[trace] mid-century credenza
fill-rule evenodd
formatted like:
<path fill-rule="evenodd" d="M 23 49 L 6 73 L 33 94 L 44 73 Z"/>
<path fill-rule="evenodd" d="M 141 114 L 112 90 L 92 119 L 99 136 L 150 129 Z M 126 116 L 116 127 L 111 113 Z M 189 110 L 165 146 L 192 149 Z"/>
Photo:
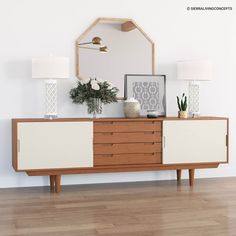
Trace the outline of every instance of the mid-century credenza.
<path fill-rule="evenodd" d="M 12 144 L 13 150 L 12 161 L 15 171 L 21 171 L 25 172 L 30 176 L 50 176 L 50 185 L 51 191 L 60 192 L 60 185 L 61 175 L 70 174 L 95 173 L 118 172 L 144 171 L 159 170 L 177 170 L 177 180 L 181 181 L 181 169 L 189 169 L 189 183 L 192 187 L 194 179 L 194 170 L 204 168 L 214 168 L 218 167 L 220 163 L 228 163 L 228 118 L 214 117 L 204 117 L 181 119 L 174 117 L 166 117 L 153 119 L 143 118 L 132 119 L 122 118 L 101 118 L 97 119 L 81 118 L 60 118 L 51 120 L 42 118 L 28 119 L 12 119 Z"/>

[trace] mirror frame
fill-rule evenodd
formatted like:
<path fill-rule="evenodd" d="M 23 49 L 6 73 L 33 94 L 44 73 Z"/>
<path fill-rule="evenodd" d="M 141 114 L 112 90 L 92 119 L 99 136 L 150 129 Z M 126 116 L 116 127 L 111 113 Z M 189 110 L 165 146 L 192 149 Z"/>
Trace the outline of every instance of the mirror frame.
<path fill-rule="evenodd" d="M 156 74 L 155 73 L 155 45 L 153 41 L 150 38 L 143 30 L 133 19 L 127 18 L 113 18 L 105 17 L 101 17 L 99 18 L 98 18 L 81 34 L 77 39 L 75 43 L 76 51 L 76 77 L 79 79 L 81 79 L 80 74 L 80 67 L 79 63 L 80 61 L 80 57 L 79 55 L 80 51 L 79 44 L 84 38 L 95 26 L 101 22 L 113 22 L 111 21 L 117 22 L 121 22 L 123 28 L 123 26 L 127 26 L 125 30 L 129 31 L 135 28 L 137 28 L 150 43 L 152 48 L 152 56 L 151 54 L 152 60 L 152 75 Z M 124 99 L 123 96 L 122 98 L 118 98 L 120 99 Z"/>

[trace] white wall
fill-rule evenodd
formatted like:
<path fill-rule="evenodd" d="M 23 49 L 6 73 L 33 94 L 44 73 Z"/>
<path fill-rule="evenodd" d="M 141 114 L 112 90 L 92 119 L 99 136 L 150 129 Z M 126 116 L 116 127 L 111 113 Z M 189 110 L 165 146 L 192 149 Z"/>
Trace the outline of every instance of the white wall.
<path fill-rule="evenodd" d="M 99 16 L 112 17 L 129 17 L 135 19 L 140 26 L 146 31 L 156 44 L 156 72 L 167 75 L 167 101 L 168 115 L 176 115 L 177 111 L 175 96 L 186 89 L 186 83 L 176 81 L 176 73 L 175 64 L 177 60 L 194 59 L 211 59 L 214 64 L 214 80 L 210 82 L 203 82 L 201 89 L 201 110 L 203 115 L 230 116 L 230 165 L 224 165 L 217 169 L 197 171 L 197 177 L 236 176 L 235 144 L 236 140 L 236 111 L 235 107 L 236 95 L 235 91 L 236 83 L 236 29 L 235 25 L 236 19 L 236 4 L 232 1 L 184 0 L 178 1 L 164 0 L 119 0 L 115 1 L 105 0 L 96 1 L 68 0 L 1 0 L 0 5 L 0 121 L 0 187 L 25 186 L 48 185 L 48 177 L 29 177 L 24 173 L 15 173 L 11 166 L 11 117 L 42 117 L 44 113 L 42 95 L 43 81 L 31 79 L 31 66 L 30 61 L 32 57 L 44 56 L 50 53 L 70 57 L 71 63 L 71 79 L 59 82 L 59 111 L 60 117 L 77 117 L 86 116 L 86 107 L 72 105 L 67 93 L 74 84 L 75 79 L 74 56 L 74 40 Z M 163 172 L 151 172 L 127 173 L 78 175 L 74 176 L 64 176 L 61 184 L 73 184 L 88 183 L 166 179 L 176 178 L 173 170 Z M 232 6 L 234 11 L 186 11 L 187 6 L 213 6 Z M 104 115 L 115 116 L 122 116 L 122 103 L 105 107 Z"/>

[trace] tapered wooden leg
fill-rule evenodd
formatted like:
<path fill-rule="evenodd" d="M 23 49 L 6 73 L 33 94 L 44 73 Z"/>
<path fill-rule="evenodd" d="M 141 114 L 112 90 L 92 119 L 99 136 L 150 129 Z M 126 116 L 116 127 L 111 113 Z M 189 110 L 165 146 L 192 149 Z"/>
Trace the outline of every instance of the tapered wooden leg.
<path fill-rule="evenodd" d="M 55 175 L 50 175 L 50 191 L 53 192 L 55 191 Z"/>
<path fill-rule="evenodd" d="M 55 180 L 55 187 L 56 193 L 59 193 L 60 191 L 60 185 L 61 179 L 61 175 L 56 175 Z"/>
<path fill-rule="evenodd" d="M 176 170 L 177 174 L 177 182 L 179 183 L 181 181 L 181 177 L 182 171 L 181 169 L 178 169 Z"/>
<path fill-rule="evenodd" d="M 194 177 L 195 169 L 189 169 L 189 185 L 192 186 L 194 185 Z"/>

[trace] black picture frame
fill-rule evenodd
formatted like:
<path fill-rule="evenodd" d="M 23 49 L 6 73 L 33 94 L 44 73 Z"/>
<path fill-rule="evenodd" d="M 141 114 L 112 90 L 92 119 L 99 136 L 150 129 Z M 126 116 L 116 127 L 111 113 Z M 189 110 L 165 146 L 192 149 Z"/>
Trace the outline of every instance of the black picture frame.
<path fill-rule="evenodd" d="M 167 108 L 166 103 L 166 75 L 160 74 L 154 74 L 156 75 L 150 74 L 125 74 L 124 81 L 124 98 L 127 99 L 131 97 L 133 97 L 139 101 L 141 105 L 141 113 L 142 117 L 147 115 L 147 110 L 157 110 L 159 116 L 165 117 Z M 157 79 L 154 81 L 158 81 L 161 80 L 162 87 L 160 92 L 158 89 L 159 99 L 158 97 L 157 101 L 161 101 L 161 105 L 160 103 L 154 104 L 147 104 L 147 101 L 142 100 L 139 95 L 137 98 L 136 96 L 133 92 L 133 88 L 131 84 L 135 82 L 136 81 L 138 81 L 138 83 L 152 82 L 151 79 Z M 157 106 L 158 107 L 160 108 L 158 110 Z"/>

